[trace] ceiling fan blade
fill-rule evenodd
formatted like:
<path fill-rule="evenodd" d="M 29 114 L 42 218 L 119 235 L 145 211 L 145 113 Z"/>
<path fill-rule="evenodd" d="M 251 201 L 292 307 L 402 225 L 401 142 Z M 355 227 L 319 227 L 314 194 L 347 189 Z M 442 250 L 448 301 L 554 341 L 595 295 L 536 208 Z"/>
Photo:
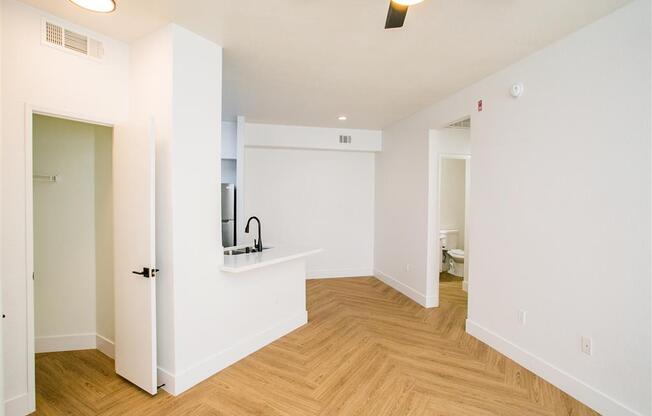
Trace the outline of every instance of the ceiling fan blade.
<path fill-rule="evenodd" d="M 390 3 L 385 26 L 385 29 L 398 28 L 403 26 L 407 12 L 408 6 L 401 5 L 394 2 L 390 0 Z"/>

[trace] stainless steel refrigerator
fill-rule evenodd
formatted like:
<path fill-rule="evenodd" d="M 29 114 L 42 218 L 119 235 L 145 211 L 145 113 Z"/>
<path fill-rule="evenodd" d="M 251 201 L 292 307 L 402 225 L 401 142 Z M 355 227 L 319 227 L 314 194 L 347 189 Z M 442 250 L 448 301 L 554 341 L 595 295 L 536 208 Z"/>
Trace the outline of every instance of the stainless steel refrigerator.
<path fill-rule="evenodd" d="M 236 211 L 235 206 L 236 202 L 235 195 L 235 184 L 223 183 L 221 185 L 221 202 L 222 206 L 221 210 L 222 220 L 222 233 L 223 247 L 230 247 L 236 245 L 236 226 L 235 215 Z"/>

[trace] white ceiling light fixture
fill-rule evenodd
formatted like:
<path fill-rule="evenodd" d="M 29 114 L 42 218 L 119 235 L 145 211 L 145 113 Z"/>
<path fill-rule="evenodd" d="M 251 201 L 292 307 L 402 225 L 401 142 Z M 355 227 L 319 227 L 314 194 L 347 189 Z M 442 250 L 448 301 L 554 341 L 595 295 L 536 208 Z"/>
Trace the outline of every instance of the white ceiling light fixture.
<path fill-rule="evenodd" d="M 113 12 L 116 8 L 116 4 L 114 0 L 68 0 L 70 1 L 78 6 L 90 11 L 104 13 L 108 13 Z"/>
<path fill-rule="evenodd" d="M 347 117 L 342 115 L 343 116 L 339 116 L 338 119 L 340 121 L 346 121 L 347 119 Z"/>

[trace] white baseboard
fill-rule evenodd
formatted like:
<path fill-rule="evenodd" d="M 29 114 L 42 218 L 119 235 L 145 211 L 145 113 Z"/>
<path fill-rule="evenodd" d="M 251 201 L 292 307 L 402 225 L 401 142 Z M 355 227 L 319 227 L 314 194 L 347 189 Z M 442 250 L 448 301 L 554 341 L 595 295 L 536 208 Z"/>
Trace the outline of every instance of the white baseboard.
<path fill-rule="evenodd" d="M 466 323 L 466 332 L 513 360 L 519 364 L 601 414 L 606 415 L 644 416 L 578 379 L 493 332 L 468 319 Z"/>
<path fill-rule="evenodd" d="M 167 392 L 174 395 L 176 390 L 175 378 L 173 374 L 167 370 L 159 367 L 157 369 L 157 384 L 162 386 L 161 388 Z"/>
<path fill-rule="evenodd" d="M 409 286 L 386 274 L 379 270 L 375 270 L 374 274 L 377 278 L 414 301 L 426 308 L 432 308 L 437 306 L 435 296 L 428 296 L 423 294 Z"/>
<path fill-rule="evenodd" d="M 35 353 L 57 352 L 91 349 L 96 349 L 96 333 L 89 333 L 87 334 L 76 334 L 56 336 L 37 337 L 35 340 Z"/>
<path fill-rule="evenodd" d="M 197 384 L 238 361 L 307 323 L 307 310 L 288 319 L 283 322 L 248 338 L 231 347 L 217 353 L 178 374 L 172 374 L 165 369 L 159 368 L 157 373 L 159 384 L 166 383 L 164 390 L 173 395 L 179 395 Z"/>
<path fill-rule="evenodd" d="M 30 409 L 28 394 L 24 394 L 5 401 L 4 406 L 5 416 L 24 416 L 29 414 L 35 411 L 35 408 Z"/>
<path fill-rule="evenodd" d="M 307 280 L 318 279 L 340 278 L 359 277 L 366 277 L 373 276 L 373 270 L 370 268 L 355 268 L 351 269 L 329 269 L 307 270 Z"/>
<path fill-rule="evenodd" d="M 114 359 L 114 342 L 99 334 L 74 334 L 70 335 L 38 337 L 35 340 L 35 353 L 57 352 L 83 350 L 90 349 L 97 349 L 109 357 Z"/>
<path fill-rule="evenodd" d="M 115 349 L 114 342 L 103 336 L 99 334 L 96 334 L 96 348 L 101 352 L 110 358 L 115 358 Z"/>

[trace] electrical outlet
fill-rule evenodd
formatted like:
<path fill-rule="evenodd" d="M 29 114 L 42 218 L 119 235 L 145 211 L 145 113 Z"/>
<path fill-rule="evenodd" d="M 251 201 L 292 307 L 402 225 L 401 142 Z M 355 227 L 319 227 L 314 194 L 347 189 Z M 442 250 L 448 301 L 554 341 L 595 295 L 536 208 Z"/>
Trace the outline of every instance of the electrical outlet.
<path fill-rule="evenodd" d="M 527 311 L 523 310 L 519 310 L 518 313 L 518 320 L 521 325 L 526 325 Z"/>
<path fill-rule="evenodd" d="M 588 337 L 582 336 L 581 341 L 581 349 L 584 354 L 591 356 L 592 354 L 592 339 Z"/>
<path fill-rule="evenodd" d="M 411 268 L 411 265 L 410 264 L 406 264 L 405 268 L 406 272 L 409 272 Z"/>

